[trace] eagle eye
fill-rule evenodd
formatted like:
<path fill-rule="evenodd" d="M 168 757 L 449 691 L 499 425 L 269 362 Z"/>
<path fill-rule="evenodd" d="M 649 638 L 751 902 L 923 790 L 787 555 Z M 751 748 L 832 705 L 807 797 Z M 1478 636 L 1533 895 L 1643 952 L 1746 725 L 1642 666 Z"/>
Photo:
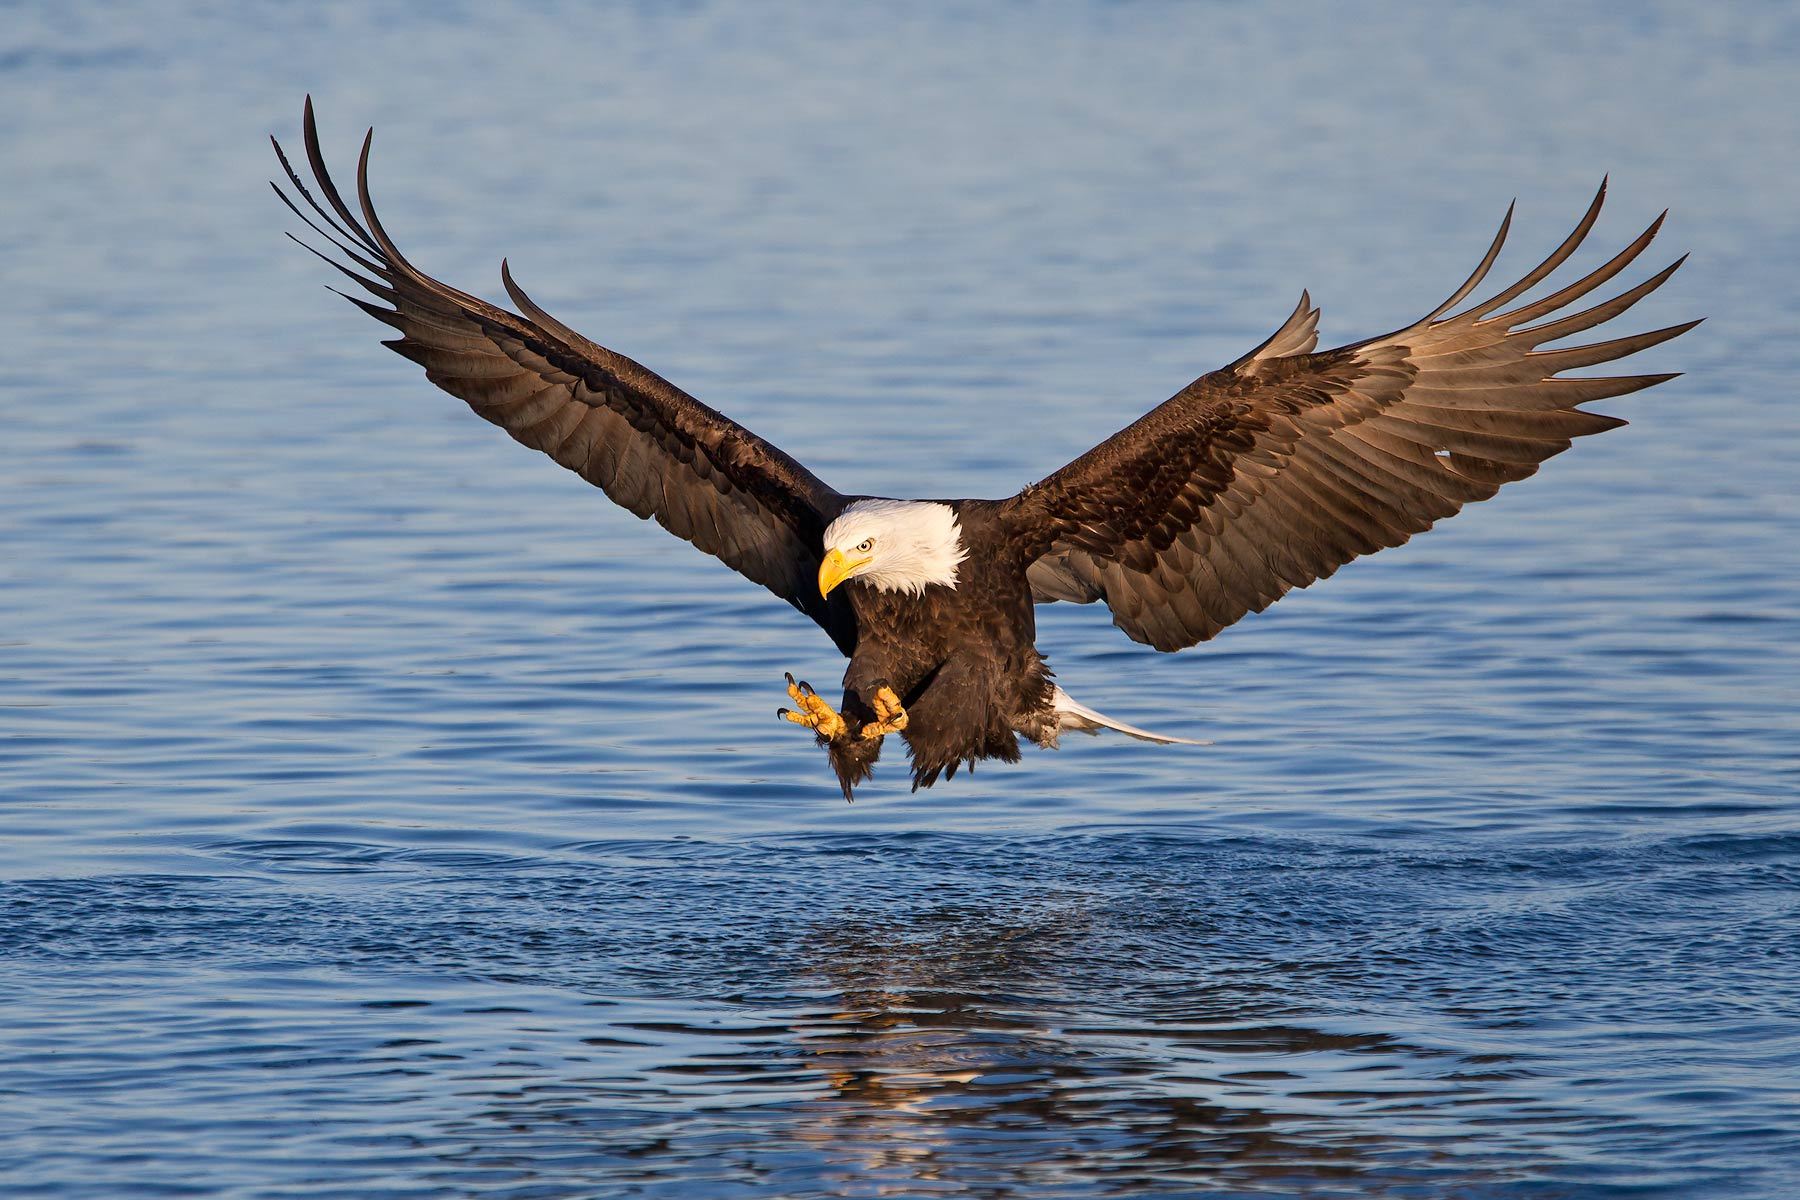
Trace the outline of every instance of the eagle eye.
<path fill-rule="evenodd" d="M 875 539 L 869 537 L 854 547 L 855 551 L 859 553 L 867 553 L 871 552 L 875 543 Z"/>

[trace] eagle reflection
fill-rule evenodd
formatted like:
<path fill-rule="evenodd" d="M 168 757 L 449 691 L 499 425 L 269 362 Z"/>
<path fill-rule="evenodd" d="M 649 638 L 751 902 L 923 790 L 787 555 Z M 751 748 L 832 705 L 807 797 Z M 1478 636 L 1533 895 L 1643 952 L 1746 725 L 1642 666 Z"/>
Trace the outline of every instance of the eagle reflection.
<path fill-rule="evenodd" d="M 1089 919 L 1074 909 L 1000 918 L 987 913 L 940 907 L 903 926 L 855 919 L 819 929 L 809 945 L 810 965 L 841 992 L 836 1008 L 795 1023 L 799 1051 L 831 1089 L 791 1132 L 859 1176 L 970 1180 L 972 1170 L 991 1170 L 996 1188 L 1067 1178 L 1111 1177 L 1112 1182 L 1167 1177 L 1280 1175 L 1316 1179 L 1362 1175 L 1370 1155 L 1390 1147 L 1370 1122 L 1334 1120 L 1315 1103 L 1287 1113 L 1267 1106 L 1281 1097 L 1262 1076 L 1290 1073 L 1246 1070 L 1281 1060 L 1397 1052 L 1389 1038 L 1329 1034 L 1263 1019 L 1242 988 L 1218 989 L 1204 979 L 1135 996 L 1100 996 L 1094 986 L 1107 965 L 1085 957 L 1114 940 L 1092 936 Z M 1119 1013 L 1140 999 L 1154 1017 L 1130 1020 Z M 1120 982 L 1142 978 L 1133 962 L 1111 973 Z"/>
<path fill-rule="evenodd" d="M 510 1059 L 470 1150 L 467 1125 L 457 1125 L 454 1166 L 540 1179 L 540 1171 L 574 1171 L 599 1194 L 633 1192 L 698 1172 L 787 1196 L 953 1195 L 1000 1198 L 1154 1190 L 1366 1194 L 1402 1184 L 1437 1194 L 1517 1177 L 1521 1155 L 1506 1126 L 1542 1122 L 1544 1109 L 1509 1095 L 1499 1056 L 1475 1060 L 1404 1044 L 1382 1034 L 1329 1032 L 1294 1022 L 1308 974 L 1283 983 L 1279 963 L 1246 976 L 1224 955 L 1217 975 L 1206 974 L 1154 903 L 1134 915 L 1055 904 L 1007 914 L 957 905 L 819 925 L 799 939 L 794 973 L 777 983 L 756 971 L 761 1000 L 739 999 L 746 1021 L 671 1022 L 629 1010 L 585 1028 L 598 1073 L 571 1080 L 555 1072 L 523 1086 Z"/>

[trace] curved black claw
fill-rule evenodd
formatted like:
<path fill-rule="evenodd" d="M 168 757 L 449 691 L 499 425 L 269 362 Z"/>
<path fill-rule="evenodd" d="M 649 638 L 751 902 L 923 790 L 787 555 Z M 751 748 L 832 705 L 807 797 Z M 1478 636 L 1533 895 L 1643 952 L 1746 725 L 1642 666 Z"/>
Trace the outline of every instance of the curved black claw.
<path fill-rule="evenodd" d="M 791 673 L 784 673 L 788 692 L 798 711 L 782 708 L 777 711 L 781 719 L 807 727 L 828 741 L 843 735 L 846 730 L 846 725 L 841 715 L 813 691 L 810 685 L 804 681 L 795 681 Z"/>

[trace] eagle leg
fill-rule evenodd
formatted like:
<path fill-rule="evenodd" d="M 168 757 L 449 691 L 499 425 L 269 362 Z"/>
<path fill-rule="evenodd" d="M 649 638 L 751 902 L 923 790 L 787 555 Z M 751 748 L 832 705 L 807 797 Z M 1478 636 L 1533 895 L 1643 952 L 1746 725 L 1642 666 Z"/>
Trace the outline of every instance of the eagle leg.
<path fill-rule="evenodd" d="M 883 684 L 877 688 L 873 698 L 876 720 L 862 725 L 860 736 L 866 739 L 875 738 L 904 730 L 909 722 L 909 717 L 898 696 L 890 686 Z"/>
<path fill-rule="evenodd" d="M 778 716 L 813 730 L 823 739 L 834 740 L 846 734 L 847 726 L 842 716 L 835 710 L 804 681 L 796 682 L 792 673 L 786 673 L 787 692 L 798 707 L 798 711 L 782 708 L 778 709 Z"/>

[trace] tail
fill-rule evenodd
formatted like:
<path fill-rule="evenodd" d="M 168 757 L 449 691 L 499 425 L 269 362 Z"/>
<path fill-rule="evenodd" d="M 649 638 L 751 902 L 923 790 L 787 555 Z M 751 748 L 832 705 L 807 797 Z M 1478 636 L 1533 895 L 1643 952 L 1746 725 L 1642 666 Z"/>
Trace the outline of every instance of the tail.
<path fill-rule="evenodd" d="M 1211 745 L 1209 741 L 1201 741 L 1157 734 L 1108 717 L 1076 701 L 1059 687 L 1054 686 L 1052 698 L 1053 711 L 1057 714 L 1059 730 L 1075 730 L 1096 735 L 1104 728 L 1113 730 L 1134 738 L 1160 744 Z"/>

